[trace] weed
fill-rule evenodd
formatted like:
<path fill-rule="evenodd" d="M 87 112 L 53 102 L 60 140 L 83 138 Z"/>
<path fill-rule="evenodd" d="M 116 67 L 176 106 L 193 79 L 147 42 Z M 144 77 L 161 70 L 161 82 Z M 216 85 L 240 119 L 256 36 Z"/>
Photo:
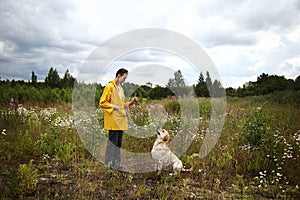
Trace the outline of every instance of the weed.
<path fill-rule="evenodd" d="M 29 164 L 20 164 L 18 170 L 18 174 L 20 190 L 21 194 L 26 196 L 27 195 L 31 194 L 36 191 L 36 189 L 38 181 L 38 170 L 36 169 L 35 168 L 33 164 L 33 160 L 30 160 Z"/>
<path fill-rule="evenodd" d="M 232 186 L 234 189 L 234 191 L 237 191 L 239 195 L 237 195 L 237 197 L 243 199 L 245 198 L 245 194 L 248 188 L 248 185 L 247 187 L 244 181 L 243 175 L 236 174 L 238 175 L 236 175 L 237 179 L 236 184 L 232 184 Z"/>

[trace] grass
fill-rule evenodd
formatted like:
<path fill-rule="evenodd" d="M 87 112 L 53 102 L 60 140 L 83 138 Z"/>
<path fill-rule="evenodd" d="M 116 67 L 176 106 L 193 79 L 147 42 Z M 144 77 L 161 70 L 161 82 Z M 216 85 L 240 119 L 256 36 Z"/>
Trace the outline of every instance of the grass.
<path fill-rule="evenodd" d="M 299 187 L 300 179 L 300 105 L 281 104 L 264 97 L 248 97 L 246 98 L 227 98 L 227 105 L 225 122 L 218 141 L 210 153 L 205 158 L 199 158 L 199 150 L 207 133 L 212 113 L 212 107 L 209 99 L 198 99 L 199 107 L 198 130 L 191 135 L 193 139 L 187 151 L 181 155 L 181 159 L 187 168 L 193 166 L 193 171 L 182 173 L 180 177 L 172 176 L 166 171 L 159 175 L 155 172 L 136 173 L 120 172 L 109 169 L 99 161 L 86 149 L 79 136 L 72 117 L 71 104 L 46 107 L 30 105 L 20 107 L 6 106 L 1 108 L 0 123 L 0 172 L 0 199 L 7 199 L 271 199 L 300 199 Z M 168 130 L 174 140 L 182 131 L 181 103 L 173 98 L 139 104 L 131 110 L 132 121 L 139 126 L 132 126 L 133 131 L 145 125 L 145 130 L 151 129 L 163 122 L 164 127 Z M 156 136 L 147 137 L 150 133 L 145 133 L 145 138 L 137 138 L 133 135 L 125 134 L 123 140 L 123 149 L 132 152 L 150 152 Z M 103 122 L 102 112 L 98 111 L 98 121 Z M 153 118 L 153 109 L 156 115 L 158 119 Z"/>

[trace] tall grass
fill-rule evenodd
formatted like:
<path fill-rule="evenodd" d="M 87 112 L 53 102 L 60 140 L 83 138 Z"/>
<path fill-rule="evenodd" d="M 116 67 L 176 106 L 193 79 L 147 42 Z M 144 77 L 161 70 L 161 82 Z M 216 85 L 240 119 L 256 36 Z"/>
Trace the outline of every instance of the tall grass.
<path fill-rule="evenodd" d="M 212 111 L 211 100 L 203 98 L 198 99 L 199 111 L 198 124 L 192 136 L 191 145 L 181 157 L 186 168 L 193 166 L 193 171 L 184 173 L 179 177 L 169 176 L 168 171 L 159 175 L 154 172 L 150 172 L 138 174 L 117 172 L 108 168 L 91 156 L 82 143 L 75 128 L 69 105 L 59 105 L 52 107 L 43 107 L 7 105 L 1 108 L 0 119 L 0 172 L 0 197 L 4 199 L 28 198 L 41 199 L 145 199 L 260 199 L 296 199 L 300 197 L 299 189 L 300 177 L 300 105 L 274 102 L 267 97 L 248 97 L 243 99 L 233 98 L 227 99 L 226 117 L 224 126 L 219 139 L 212 151 L 204 158 L 199 159 L 199 151 L 209 126 Z M 163 124 L 173 138 L 182 132 L 182 109 L 179 101 L 175 99 L 164 99 L 159 101 L 149 101 L 132 108 L 130 115 L 132 120 L 137 126 L 132 129 L 144 126 L 148 128 Z M 156 135 L 145 138 L 136 138 L 126 133 L 123 142 L 124 149 L 133 152 L 150 152 Z M 97 114 L 99 123 L 103 123 L 103 113 L 99 110 Z M 158 120 L 154 120 L 152 113 L 159 113 Z"/>

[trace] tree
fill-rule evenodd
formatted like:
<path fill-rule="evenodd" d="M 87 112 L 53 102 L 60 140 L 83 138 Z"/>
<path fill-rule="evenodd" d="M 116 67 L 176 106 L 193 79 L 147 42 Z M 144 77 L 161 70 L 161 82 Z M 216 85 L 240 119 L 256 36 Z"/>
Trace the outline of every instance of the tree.
<path fill-rule="evenodd" d="M 32 72 L 31 79 L 31 83 L 34 85 L 38 84 L 37 83 L 37 77 L 34 72 L 33 70 Z"/>
<path fill-rule="evenodd" d="M 179 70 L 174 73 L 174 79 L 169 79 L 167 86 L 168 88 L 174 92 L 176 96 L 181 96 L 188 95 L 189 93 L 188 88 L 185 83 L 184 80 L 183 76 L 180 70 Z"/>
<path fill-rule="evenodd" d="M 148 98 L 149 96 L 150 90 L 151 92 L 152 87 L 149 87 L 149 85 L 141 85 L 141 86 L 137 88 L 137 89 L 133 92 L 138 94 L 136 95 L 140 98 Z M 133 93 L 132 96 L 134 95 Z"/>
<path fill-rule="evenodd" d="M 46 85 L 47 85 L 52 88 L 58 87 L 60 86 L 60 82 L 61 80 L 56 69 L 54 69 L 51 67 L 48 74 L 45 79 L 45 81 Z"/>
<path fill-rule="evenodd" d="M 262 73 L 257 79 L 257 83 L 260 84 L 261 84 L 267 81 L 269 76 L 268 74 Z"/>
<path fill-rule="evenodd" d="M 257 92 L 257 94 L 265 94 L 272 93 L 275 91 L 279 91 L 283 90 L 287 88 L 291 88 L 290 84 L 291 84 L 289 80 L 285 79 L 284 76 L 280 76 L 274 75 L 269 76 L 268 74 L 263 73 L 257 78 L 257 82 L 255 84 Z"/>
<path fill-rule="evenodd" d="M 200 73 L 197 84 L 196 85 L 195 87 L 194 85 L 194 91 L 196 95 L 196 96 L 201 97 L 207 97 L 209 96 L 209 92 L 205 82 L 204 79 L 204 77 L 201 71 Z"/>
<path fill-rule="evenodd" d="M 61 79 L 61 84 L 60 84 L 62 88 L 73 88 L 73 86 L 75 82 L 76 79 L 72 76 L 71 75 L 68 69 L 67 69 L 62 80 Z"/>
<path fill-rule="evenodd" d="M 158 85 L 157 85 L 149 91 L 149 98 L 152 99 L 160 99 L 175 95 L 170 89 L 166 87 L 162 87 Z"/>
<path fill-rule="evenodd" d="M 236 96 L 236 92 L 234 88 L 230 87 L 225 89 L 227 97 L 228 96 Z"/>
<path fill-rule="evenodd" d="M 300 90 L 300 74 L 295 80 L 295 82 L 294 86 L 295 90 Z"/>
<path fill-rule="evenodd" d="M 209 90 L 212 88 L 212 80 L 211 80 L 209 72 L 207 70 L 206 75 L 206 82 L 205 80 L 206 85 Z"/>
<path fill-rule="evenodd" d="M 152 88 L 152 83 L 151 82 L 147 82 L 146 85 L 147 86 L 151 88 Z"/>
<path fill-rule="evenodd" d="M 223 97 L 225 95 L 224 91 L 224 87 L 223 89 L 222 85 L 219 80 L 215 80 L 212 87 L 212 91 L 213 95 L 211 96 L 216 97 Z"/>

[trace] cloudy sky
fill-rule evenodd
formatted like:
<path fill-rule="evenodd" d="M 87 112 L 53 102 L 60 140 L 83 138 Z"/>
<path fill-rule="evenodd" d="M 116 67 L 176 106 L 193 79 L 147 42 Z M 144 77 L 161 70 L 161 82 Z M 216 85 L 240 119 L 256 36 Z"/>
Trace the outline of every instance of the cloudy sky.
<path fill-rule="evenodd" d="M 181 1 L 177 0 L 163 1 L 153 0 L 126 1 L 68 0 L 47 0 L 43 1 L 33 0 L 16 1 L 2 0 L 0 7 L 1 11 L 0 32 L 0 79 L 19 79 L 30 80 L 32 70 L 37 75 L 39 80 L 44 80 L 49 71 L 50 67 L 56 68 L 62 77 L 68 68 L 73 76 L 78 77 L 86 60 L 101 44 L 117 35 L 137 29 L 148 28 L 156 28 L 169 30 L 183 35 L 195 42 L 202 47 L 214 64 L 218 72 L 224 87 L 238 87 L 249 81 L 255 81 L 258 76 L 263 73 L 282 75 L 288 78 L 295 79 L 300 73 L 300 0 L 281 0 L 275 1 L 267 0 L 259 1 L 251 0 L 243 1 L 239 0 L 221 1 L 214 0 L 206 1 Z M 152 65 L 156 72 L 161 71 L 172 74 L 174 70 L 180 69 L 189 85 L 196 83 L 199 75 L 187 62 L 176 56 L 160 51 L 141 50 L 129 53 L 121 59 L 133 74 L 140 76 L 138 81 L 148 80 L 156 82 L 155 74 L 145 73 Z M 88 81 L 105 81 L 114 78 L 114 69 L 120 65 L 113 63 L 111 68 L 102 77 L 85 76 Z M 167 79 L 161 72 L 156 77 Z M 88 74 L 93 74 L 93 68 L 90 68 Z"/>

